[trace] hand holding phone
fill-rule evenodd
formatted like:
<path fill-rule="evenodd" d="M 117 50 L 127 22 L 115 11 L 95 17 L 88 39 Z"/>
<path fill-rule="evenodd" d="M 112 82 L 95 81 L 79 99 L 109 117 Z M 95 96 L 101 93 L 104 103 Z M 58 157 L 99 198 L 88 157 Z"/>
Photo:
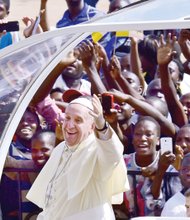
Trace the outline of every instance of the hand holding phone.
<path fill-rule="evenodd" d="M 19 22 L 17 21 L 12 21 L 5 23 L 1 23 L 0 26 L 0 32 L 6 31 L 9 32 L 19 31 Z"/>
<path fill-rule="evenodd" d="M 160 146 L 161 154 L 165 153 L 167 151 L 171 151 L 169 152 L 173 153 L 173 142 L 171 137 L 162 137 L 160 140 Z"/>
<path fill-rule="evenodd" d="M 107 93 L 103 93 L 102 96 L 102 100 L 101 100 L 104 113 L 107 114 L 111 113 L 110 112 L 110 109 L 114 108 L 114 96 L 111 94 Z"/>

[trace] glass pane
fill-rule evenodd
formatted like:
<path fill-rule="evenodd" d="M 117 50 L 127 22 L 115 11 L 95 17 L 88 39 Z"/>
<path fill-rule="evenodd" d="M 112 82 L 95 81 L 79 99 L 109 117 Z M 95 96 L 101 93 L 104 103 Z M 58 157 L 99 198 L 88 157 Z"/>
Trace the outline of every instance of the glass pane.
<path fill-rule="evenodd" d="M 43 41 L 39 43 L 33 44 L 21 49 L 16 52 L 11 53 L 0 60 L 0 139 L 4 129 L 10 117 L 10 115 L 13 111 L 17 103 L 22 99 L 22 95 L 25 90 L 30 87 L 30 85 L 41 72 L 48 64 L 52 59 L 61 49 L 64 45 L 72 36 L 67 34 L 67 35 L 57 37 Z M 14 45 L 11 46 L 14 47 Z"/>

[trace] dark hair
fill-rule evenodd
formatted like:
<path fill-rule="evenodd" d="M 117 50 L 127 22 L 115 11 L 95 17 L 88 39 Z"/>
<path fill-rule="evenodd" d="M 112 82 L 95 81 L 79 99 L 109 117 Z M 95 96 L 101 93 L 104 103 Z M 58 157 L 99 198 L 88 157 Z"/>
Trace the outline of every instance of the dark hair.
<path fill-rule="evenodd" d="M 146 101 L 151 105 L 156 108 L 166 117 L 168 117 L 169 112 L 168 109 L 167 103 L 161 99 L 155 96 L 150 96 L 146 98 Z"/>
<path fill-rule="evenodd" d="M 157 48 L 155 42 L 155 40 L 158 38 L 154 35 L 147 35 L 145 38 L 138 43 L 138 48 L 139 54 L 140 56 L 144 56 L 146 59 L 155 64 L 157 64 Z"/>
<path fill-rule="evenodd" d="M 7 11 L 9 11 L 10 7 L 10 0 L 0 0 L 0 3 L 4 4 Z"/>
<path fill-rule="evenodd" d="M 53 92 L 58 92 L 63 93 L 65 91 L 59 87 L 57 87 L 52 89 L 51 88 L 50 94 L 55 93 Z"/>
<path fill-rule="evenodd" d="M 40 124 L 40 120 L 38 115 L 35 110 L 33 110 L 29 107 L 27 107 L 27 108 L 23 115 L 27 112 L 28 112 L 34 115 L 35 118 L 36 116 L 37 122 L 37 130 L 40 130 L 41 129 Z"/>
<path fill-rule="evenodd" d="M 49 129 L 42 129 L 38 131 L 37 131 L 32 138 L 32 140 L 36 140 L 37 138 L 41 136 L 41 134 L 48 133 L 49 133 L 55 136 L 55 140 L 56 138 L 55 132 Z"/>

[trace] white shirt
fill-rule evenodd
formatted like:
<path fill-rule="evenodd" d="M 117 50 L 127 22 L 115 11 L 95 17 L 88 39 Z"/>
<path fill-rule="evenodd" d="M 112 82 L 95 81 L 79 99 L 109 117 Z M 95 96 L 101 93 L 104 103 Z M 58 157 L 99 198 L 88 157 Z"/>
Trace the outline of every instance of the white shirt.
<path fill-rule="evenodd" d="M 186 217 L 185 196 L 180 192 L 177 193 L 173 196 L 166 202 L 162 211 L 161 216 L 174 217 Z"/>
<path fill-rule="evenodd" d="M 91 93 L 91 83 L 88 81 L 84 79 L 82 79 L 80 80 L 81 84 L 79 90 L 80 91 L 90 95 Z M 57 78 L 57 79 L 55 83 L 54 84 L 53 88 L 57 88 L 56 87 L 63 89 L 65 91 L 69 89 L 69 88 L 66 84 L 61 75 Z"/>

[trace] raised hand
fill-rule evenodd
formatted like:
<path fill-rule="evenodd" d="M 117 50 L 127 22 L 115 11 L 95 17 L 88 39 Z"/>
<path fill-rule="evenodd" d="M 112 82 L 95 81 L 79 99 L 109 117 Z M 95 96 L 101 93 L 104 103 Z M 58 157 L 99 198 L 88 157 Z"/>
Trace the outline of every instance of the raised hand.
<path fill-rule="evenodd" d="M 176 159 L 175 155 L 169 151 L 168 151 L 164 153 L 160 156 L 158 169 L 162 170 L 162 172 L 165 172 L 169 166 L 170 164 L 171 166 L 172 162 L 173 164 Z"/>
<path fill-rule="evenodd" d="M 80 58 L 82 61 L 84 68 L 85 69 L 90 68 L 88 67 L 94 66 L 96 65 L 97 57 L 95 49 L 93 43 L 88 40 L 85 42 L 83 42 L 79 45 L 78 50 Z"/>
<path fill-rule="evenodd" d="M 55 120 L 56 124 L 55 132 L 56 136 L 56 137 L 59 141 L 63 141 L 64 139 L 62 127 L 63 123 L 63 121 L 61 121 Z"/>
<path fill-rule="evenodd" d="M 171 61 L 173 57 L 176 53 L 177 52 L 173 51 L 174 44 L 176 43 L 176 39 L 178 39 L 174 36 L 175 37 L 171 38 L 171 34 L 169 33 L 167 37 L 166 41 L 165 43 L 164 37 L 165 36 L 161 35 L 159 41 L 155 41 L 155 42 L 157 46 L 157 59 L 158 65 L 163 65 L 167 64 Z"/>
<path fill-rule="evenodd" d="M 184 151 L 181 146 L 177 145 L 175 145 L 175 156 L 176 158 L 172 165 L 174 166 L 176 170 L 180 170 L 181 164 L 181 162 L 184 156 Z"/>
<path fill-rule="evenodd" d="M 115 89 L 113 89 L 109 91 L 109 93 L 114 95 L 114 99 L 117 103 L 122 104 L 123 102 L 127 102 L 127 99 L 130 95 L 124 93 Z"/>
<path fill-rule="evenodd" d="M 105 120 L 103 114 L 103 110 L 102 105 L 100 101 L 99 97 L 94 94 L 92 98 L 93 111 L 89 111 L 89 114 L 93 116 L 94 118 L 96 128 L 100 129 L 104 127 L 105 123 Z"/>
<path fill-rule="evenodd" d="M 117 57 L 114 55 L 111 60 L 110 65 L 110 73 L 113 79 L 114 78 L 115 79 L 121 75 L 121 66 L 119 61 Z"/>
<path fill-rule="evenodd" d="M 26 27 L 23 31 L 23 35 L 27 38 L 31 36 L 33 33 L 33 32 L 35 25 L 35 20 L 32 18 L 27 17 L 23 17 L 22 19 L 23 23 L 27 26 Z M 41 33 L 43 32 L 40 26 L 39 24 L 36 30 L 36 35 L 37 33 Z"/>

